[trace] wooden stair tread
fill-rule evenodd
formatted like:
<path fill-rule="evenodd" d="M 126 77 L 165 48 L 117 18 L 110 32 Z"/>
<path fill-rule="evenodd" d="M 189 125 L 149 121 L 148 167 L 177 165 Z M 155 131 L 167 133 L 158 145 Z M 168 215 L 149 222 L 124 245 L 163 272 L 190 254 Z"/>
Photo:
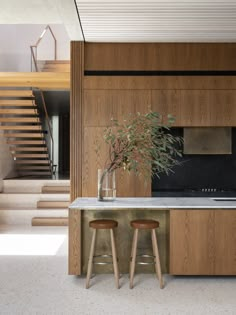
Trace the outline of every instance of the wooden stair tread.
<path fill-rule="evenodd" d="M 4 133 L 3 136 L 9 138 L 40 138 L 40 140 L 43 139 L 43 134 L 38 132 L 36 133 L 32 133 L 28 132 L 30 133 Z"/>
<path fill-rule="evenodd" d="M 48 160 L 22 160 L 18 159 L 14 162 L 17 164 L 43 164 L 50 165 L 50 161 Z"/>
<path fill-rule="evenodd" d="M 18 171 L 21 175 L 30 176 L 47 176 L 47 177 L 52 175 L 52 172 L 50 171 L 30 171 L 28 172 L 23 170 L 21 171 L 18 170 Z"/>
<path fill-rule="evenodd" d="M 32 90 L 0 90 L 0 97 L 34 97 L 34 96 L 32 92 Z"/>
<path fill-rule="evenodd" d="M 37 202 L 37 208 L 40 209 L 46 208 L 47 209 L 53 209 L 53 208 L 57 209 L 62 208 L 64 209 L 69 207 L 70 202 L 68 201 L 59 201 L 45 200 L 41 200 Z"/>
<path fill-rule="evenodd" d="M 37 114 L 37 111 L 34 109 L 9 109 L 11 108 L 5 109 L 1 109 L 0 107 L 0 114 L 11 114 L 26 115 L 24 114 L 29 115 L 33 115 Z"/>
<path fill-rule="evenodd" d="M 20 165 L 16 165 L 16 168 L 20 170 L 46 170 L 50 169 L 50 165 L 45 165 L 41 166 L 35 165 L 24 165 L 18 164 Z"/>
<path fill-rule="evenodd" d="M 15 122 L 13 123 L 17 122 L 22 123 L 26 122 L 33 123 L 40 123 L 40 121 L 39 117 L 35 116 L 37 117 L 0 117 L 0 122 L 7 122 L 5 123 L 10 122 L 8 123 Z"/>
<path fill-rule="evenodd" d="M 30 145 L 45 145 L 45 141 L 43 140 L 7 140 L 7 144 L 14 145 L 27 145 L 25 144 Z"/>
<path fill-rule="evenodd" d="M 42 70 L 44 72 L 70 72 L 70 67 L 68 66 L 62 65 L 64 66 L 57 66 L 43 67 Z"/>
<path fill-rule="evenodd" d="M 66 186 L 62 186 L 57 185 L 53 186 L 43 186 L 42 189 L 42 193 L 48 194 L 53 193 L 57 194 L 58 192 L 58 194 L 65 193 L 70 193 L 70 185 Z"/>
<path fill-rule="evenodd" d="M 43 146 L 39 147 L 26 147 L 17 146 L 13 147 L 10 147 L 10 151 L 12 152 L 13 151 L 47 151 L 47 147 Z"/>
<path fill-rule="evenodd" d="M 31 222 L 32 226 L 68 226 L 68 217 L 34 217 Z"/>
<path fill-rule="evenodd" d="M 19 158 L 48 158 L 48 154 L 46 153 L 35 153 L 31 154 L 33 153 L 28 154 L 26 153 L 27 154 L 21 153 L 23 154 L 13 154 L 14 157 Z"/>
<path fill-rule="evenodd" d="M 59 68 L 68 68 L 69 70 L 70 64 L 71 63 L 56 63 L 58 64 L 52 63 L 45 63 L 43 66 L 43 68 L 50 68 L 54 69 Z"/>
<path fill-rule="evenodd" d="M 35 107 L 36 105 L 34 100 L 20 100 L 16 99 L 12 100 L 6 99 L 0 99 L 0 106 L 20 106 L 24 107 L 27 106 L 31 107 Z"/>
<path fill-rule="evenodd" d="M 23 130 L 21 131 L 26 130 L 40 130 L 40 131 L 42 130 L 42 126 L 40 125 L 32 125 L 34 126 L 28 125 L 0 125 L 0 130 Z"/>
<path fill-rule="evenodd" d="M 48 64 L 70 64 L 70 60 L 38 60 L 39 63 Z"/>

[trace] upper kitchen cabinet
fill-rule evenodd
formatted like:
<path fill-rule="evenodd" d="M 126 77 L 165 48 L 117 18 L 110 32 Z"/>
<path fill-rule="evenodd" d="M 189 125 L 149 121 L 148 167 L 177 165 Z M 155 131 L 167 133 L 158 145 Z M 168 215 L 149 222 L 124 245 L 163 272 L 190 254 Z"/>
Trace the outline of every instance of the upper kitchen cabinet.
<path fill-rule="evenodd" d="M 164 115 L 171 114 L 176 117 L 175 126 L 192 127 L 207 127 L 236 126 L 236 94 L 235 90 L 226 90 L 221 89 L 217 90 L 204 89 L 198 90 L 199 89 L 194 90 L 152 90 L 152 109 Z"/>

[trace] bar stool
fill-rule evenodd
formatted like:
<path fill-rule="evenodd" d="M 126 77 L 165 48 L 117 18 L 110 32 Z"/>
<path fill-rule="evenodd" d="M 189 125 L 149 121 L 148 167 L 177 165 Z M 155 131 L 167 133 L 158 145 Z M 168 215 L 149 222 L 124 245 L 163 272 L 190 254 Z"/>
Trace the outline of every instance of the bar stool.
<path fill-rule="evenodd" d="M 106 265 L 104 264 L 109 264 L 112 262 L 94 262 L 94 258 L 99 257 L 112 257 L 115 279 L 116 287 L 119 288 L 119 272 L 117 259 L 117 255 L 115 243 L 114 232 L 113 230 L 118 226 L 118 222 L 113 220 L 94 220 L 89 222 L 89 227 L 93 228 L 93 232 L 89 258 L 87 271 L 86 288 L 87 289 L 89 288 L 89 284 L 92 273 L 92 270 L 93 264 L 99 264 Z M 110 230 L 111 244 L 112 251 L 112 255 L 100 255 L 94 256 L 96 239 L 97 230 Z"/>
<path fill-rule="evenodd" d="M 133 283 L 135 270 L 135 264 L 152 264 L 154 263 L 155 265 L 156 274 L 159 280 L 160 284 L 160 286 L 161 290 L 164 286 L 161 270 L 160 259 L 159 255 L 157 239 L 155 229 L 159 227 L 159 223 L 158 221 L 150 220 L 135 220 L 130 222 L 131 227 L 135 228 L 134 229 L 134 235 L 132 245 L 131 255 L 130 266 L 130 289 L 134 288 L 133 287 Z M 146 262 L 136 262 L 137 253 L 137 249 L 138 235 L 139 230 L 151 230 L 152 245 L 153 251 L 153 256 L 149 255 L 138 255 L 141 257 L 150 257 L 154 259 L 154 262 L 151 263 Z"/>

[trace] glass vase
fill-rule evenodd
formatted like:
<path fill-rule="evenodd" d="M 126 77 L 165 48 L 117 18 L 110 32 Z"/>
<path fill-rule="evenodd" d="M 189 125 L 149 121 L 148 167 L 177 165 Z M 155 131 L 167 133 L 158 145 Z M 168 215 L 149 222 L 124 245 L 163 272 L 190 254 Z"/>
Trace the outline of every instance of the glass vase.
<path fill-rule="evenodd" d="M 111 172 L 106 169 L 98 169 L 98 200 L 101 201 L 111 201 L 115 200 L 116 196 L 116 190 L 115 175 L 115 171 L 111 171 Z"/>

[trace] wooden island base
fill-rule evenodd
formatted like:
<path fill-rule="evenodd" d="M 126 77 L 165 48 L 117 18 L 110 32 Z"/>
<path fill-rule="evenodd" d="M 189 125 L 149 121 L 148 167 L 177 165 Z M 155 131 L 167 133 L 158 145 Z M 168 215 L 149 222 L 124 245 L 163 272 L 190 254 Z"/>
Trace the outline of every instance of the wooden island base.
<path fill-rule="evenodd" d="M 160 229 L 158 232 L 158 239 L 160 251 L 161 263 L 163 273 L 169 273 L 175 275 L 236 275 L 236 206 L 226 203 L 230 208 L 215 208 L 212 204 L 211 208 L 208 200 L 208 208 L 203 208 L 201 204 L 197 206 L 202 208 L 200 209 L 189 208 L 181 209 L 168 208 L 163 200 L 169 198 L 132 198 L 137 200 L 131 208 L 129 204 L 125 210 L 123 203 L 121 208 L 119 208 L 119 199 L 114 203 L 106 203 L 105 208 L 99 203 L 100 208 L 94 209 L 99 206 L 94 204 L 94 208 L 86 208 L 85 204 L 79 204 L 75 201 L 71 206 L 69 210 L 69 274 L 74 275 L 80 275 L 86 272 L 87 261 L 91 237 L 91 232 L 88 226 L 88 222 L 94 219 L 108 218 L 117 220 L 119 224 L 116 235 L 117 248 L 121 273 L 127 273 L 128 269 L 131 246 L 132 234 L 129 224 L 130 220 L 145 218 L 157 219 L 160 223 Z M 109 235 L 105 233 L 101 233 L 99 237 L 101 241 L 97 246 L 98 250 L 101 255 L 109 250 Z M 141 240 L 140 251 L 144 251 L 151 250 L 148 235 L 143 234 Z M 112 272 L 111 267 L 97 267 L 96 273 Z M 137 209 L 138 199 L 152 199 L 152 203 L 149 207 L 145 201 L 142 206 L 142 202 Z M 136 272 L 155 272 L 151 266 L 140 269 L 139 267 Z M 153 199 L 160 200 L 153 206 Z M 97 199 L 91 197 L 88 203 L 94 201 Z M 178 198 L 188 200 L 197 198 Z M 210 199 L 208 198 L 198 198 L 198 202 L 201 199 Z M 123 201 L 130 198 L 120 198 Z"/>

